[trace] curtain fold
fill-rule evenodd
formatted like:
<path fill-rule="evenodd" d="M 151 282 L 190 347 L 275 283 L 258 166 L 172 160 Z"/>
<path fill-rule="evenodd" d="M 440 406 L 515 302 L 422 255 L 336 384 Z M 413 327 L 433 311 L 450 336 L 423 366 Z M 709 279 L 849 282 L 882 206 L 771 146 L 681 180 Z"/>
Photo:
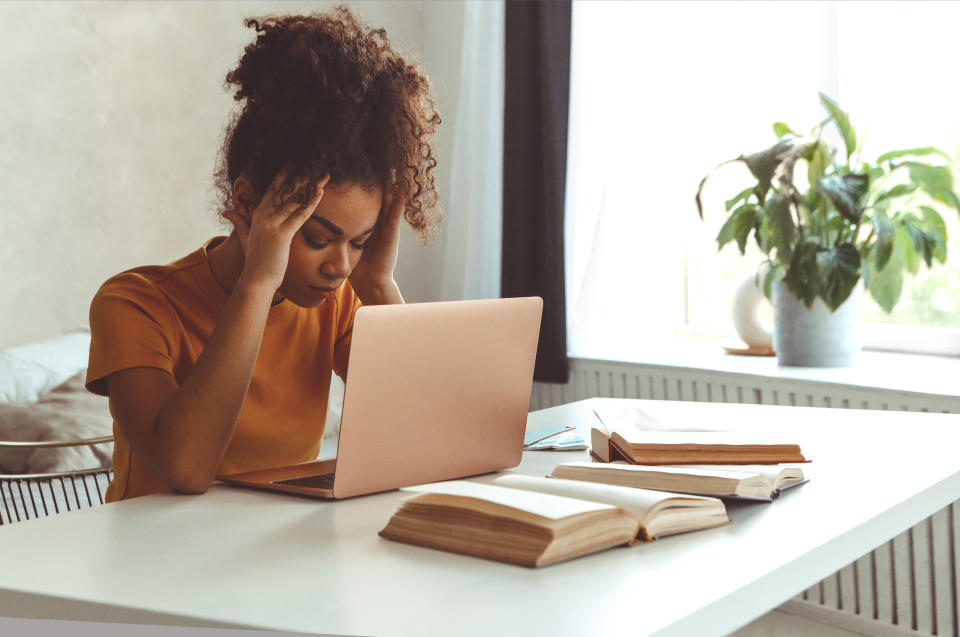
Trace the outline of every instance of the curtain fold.
<path fill-rule="evenodd" d="M 501 297 L 541 296 L 545 303 L 534 380 L 565 383 L 569 376 L 567 352 L 564 245 L 564 220 L 569 93 L 571 29 L 571 3 L 567 1 L 514 1 L 505 3 L 505 55 L 503 173 L 503 226 L 501 272 Z"/>
<path fill-rule="evenodd" d="M 500 1 L 465 2 L 463 20 L 463 39 L 460 62 L 460 87 L 455 116 L 451 166 L 450 213 L 445 220 L 446 237 L 439 300 L 494 298 L 500 297 L 501 253 L 503 130 L 503 107 L 504 3 Z"/>

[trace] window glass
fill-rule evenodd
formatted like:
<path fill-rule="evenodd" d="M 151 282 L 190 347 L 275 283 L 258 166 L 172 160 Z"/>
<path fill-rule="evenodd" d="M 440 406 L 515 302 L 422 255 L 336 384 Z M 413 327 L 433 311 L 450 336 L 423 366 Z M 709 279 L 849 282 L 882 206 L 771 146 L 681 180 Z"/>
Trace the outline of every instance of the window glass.
<path fill-rule="evenodd" d="M 732 336 L 729 305 L 736 289 L 760 264 L 763 256 L 750 244 L 745 258 L 732 244 L 717 252 L 715 237 L 724 220 L 723 202 L 750 184 L 750 175 L 742 164 L 727 165 L 712 175 L 704 192 L 705 220 L 699 220 L 693 198 L 701 178 L 722 161 L 770 146 L 775 140 L 772 123 L 781 120 L 804 132 L 824 118 L 816 93 L 821 90 L 836 98 L 865 138 L 865 157 L 872 158 L 886 150 L 933 144 L 954 152 L 960 120 L 960 86 L 949 77 L 958 46 L 950 31 L 959 16 L 956 3 L 682 2 L 575 2 L 574 6 L 567 206 L 567 294 L 570 352 L 577 356 L 600 356 L 623 342 L 656 344 L 675 335 Z M 943 211 L 951 240 L 949 266 L 922 273 L 907 289 L 893 317 L 868 306 L 867 320 L 960 326 L 960 237 L 956 212 Z"/>

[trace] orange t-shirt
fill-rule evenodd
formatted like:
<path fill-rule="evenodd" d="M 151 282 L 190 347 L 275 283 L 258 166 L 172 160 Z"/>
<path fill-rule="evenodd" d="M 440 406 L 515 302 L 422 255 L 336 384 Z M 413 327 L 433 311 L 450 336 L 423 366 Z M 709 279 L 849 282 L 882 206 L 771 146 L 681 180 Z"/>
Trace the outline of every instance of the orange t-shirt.
<path fill-rule="evenodd" d="M 237 425 L 216 475 L 222 475 L 313 460 L 318 455 L 324 430 L 331 369 L 343 376 L 347 368 L 354 313 L 361 303 L 347 281 L 331 298 L 315 308 L 302 308 L 285 299 L 270 309 L 250 386 L 239 415 Z M 91 302 L 90 319 L 92 337 L 86 387 L 93 393 L 108 396 L 106 377 L 115 372 L 134 367 L 154 367 L 168 371 L 181 384 L 199 356 L 229 298 L 213 277 L 206 251 L 224 239 L 218 236 L 195 252 L 168 265 L 139 267 L 116 275 L 103 284 Z M 146 468 L 131 447 L 114 419 L 114 478 L 106 491 L 107 502 L 170 490 Z"/>

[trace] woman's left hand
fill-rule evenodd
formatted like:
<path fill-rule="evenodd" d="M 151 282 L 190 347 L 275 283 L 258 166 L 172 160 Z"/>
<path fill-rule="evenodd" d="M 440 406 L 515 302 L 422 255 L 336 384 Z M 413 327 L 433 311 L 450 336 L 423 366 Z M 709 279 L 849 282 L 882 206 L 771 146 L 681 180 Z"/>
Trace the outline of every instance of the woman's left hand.
<path fill-rule="evenodd" d="M 363 255 L 349 277 L 352 286 L 359 296 L 364 305 L 403 303 L 403 299 L 394 278 L 394 271 L 398 257 L 400 226 L 403 215 L 403 200 L 390 195 L 387 188 L 384 188 L 384 197 L 376 228 L 366 242 Z"/>

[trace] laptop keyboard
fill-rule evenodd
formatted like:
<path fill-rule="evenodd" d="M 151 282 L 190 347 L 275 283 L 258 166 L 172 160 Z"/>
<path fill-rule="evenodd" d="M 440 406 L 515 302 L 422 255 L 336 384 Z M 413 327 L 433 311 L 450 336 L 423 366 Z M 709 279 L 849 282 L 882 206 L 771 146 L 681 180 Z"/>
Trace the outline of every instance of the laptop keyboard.
<path fill-rule="evenodd" d="M 274 481 L 273 484 L 310 487 L 326 489 L 332 489 L 334 482 L 334 473 L 326 473 L 290 479 Z"/>

